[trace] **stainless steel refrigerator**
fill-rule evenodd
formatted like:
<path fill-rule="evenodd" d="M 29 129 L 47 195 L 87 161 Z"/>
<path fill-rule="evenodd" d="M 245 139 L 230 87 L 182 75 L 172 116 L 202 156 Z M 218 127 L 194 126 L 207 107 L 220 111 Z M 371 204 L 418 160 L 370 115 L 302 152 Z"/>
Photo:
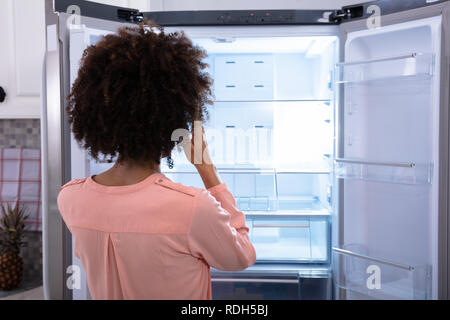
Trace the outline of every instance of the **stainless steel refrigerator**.
<path fill-rule="evenodd" d="M 241 272 L 212 271 L 214 299 L 449 299 L 449 183 L 450 3 L 446 1 L 376 1 L 335 10 L 280 10 L 147 12 L 75 0 L 46 0 L 47 43 L 43 95 L 43 137 L 44 287 L 48 299 L 89 299 L 89 292 L 81 263 L 74 257 L 72 239 L 58 212 L 56 200 L 60 186 L 72 179 L 97 174 L 112 164 L 95 162 L 73 141 L 65 113 L 66 99 L 76 75 L 83 49 L 124 25 L 152 19 L 169 31 L 182 30 L 208 52 L 209 72 L 214 79 L 214 103 L 210 107 L 206 130 L 214 161 L 244 214 L 257 254 L 257 264 Z M 162 170 L 171 180 L 200 187 L 201 181 L 182 153 L 173 151 L 174 169 L 163 165 Z"/>

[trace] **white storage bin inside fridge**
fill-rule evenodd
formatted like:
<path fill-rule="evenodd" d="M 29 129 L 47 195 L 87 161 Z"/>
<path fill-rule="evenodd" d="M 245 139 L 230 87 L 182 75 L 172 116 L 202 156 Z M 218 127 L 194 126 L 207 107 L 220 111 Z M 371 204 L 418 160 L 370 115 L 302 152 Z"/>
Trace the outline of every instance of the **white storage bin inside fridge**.
<path fill-rule="evenodd" d="M 321 263 L 328 262 L 328 257 L 329 245 L 328 247 L 330 225 L 329 224 L 329 215 L 318 216 L 290 217 L 261 217 L 253 216 L 247 218 L 247 223 L 251 228 L 250 236 L 251 240 L 254 245 L 258 261 L 263 262 L 286 262 L 309 263 Z"/>
<path fill-rule="evenodd" d="M 217 101 L 248 100 L 272 100 L 274 97 L 274 75 L 273 56 L 268 54 L 225 55 L 222 54 L 214 56 L 215 77 L 214 90 Z"/>
<path fill-rule="evenodd" d="M 332 74 L 335 56 L 336 37 L 331 36 L 301 37 L 279 36 L 281 37 L 253 37 L 231 38 L 224 41 L 208 38 L 202 38 L 194 39 L 194 42 L 206 50 L 209 56 L 208 61 L 211 73 L 215 79 L 214 92 L 217 101 L 253 101 L 276 100 L 324 100 L 332 98 Z"/>

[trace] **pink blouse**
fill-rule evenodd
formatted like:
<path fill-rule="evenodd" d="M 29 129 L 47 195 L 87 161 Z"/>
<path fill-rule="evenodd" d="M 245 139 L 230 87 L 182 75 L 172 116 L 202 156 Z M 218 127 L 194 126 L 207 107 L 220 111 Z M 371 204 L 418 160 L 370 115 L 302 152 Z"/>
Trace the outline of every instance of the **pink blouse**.
<path fill-rule="evenodd" d="M 62 187 L 58 200 L 58 206 L 64 220 L 75 240 L 75 254 L 81 261 L 86 272 L 89 290 L 94 299 L 180 299 L 211 299 L 211 287 L 210 266 L 220 270 L 233 271 L 242 270 L 254 264 L 256 257 L 254 248 L 249 240 L 244 214 L 237 209 L 235 200 L 224 183 L 207 191 L 174 183 L 162 174 L 154 174 L 138 184 L 129 186 L 109 187 L 98 184 L 91 178 L 75 180 Z"/>

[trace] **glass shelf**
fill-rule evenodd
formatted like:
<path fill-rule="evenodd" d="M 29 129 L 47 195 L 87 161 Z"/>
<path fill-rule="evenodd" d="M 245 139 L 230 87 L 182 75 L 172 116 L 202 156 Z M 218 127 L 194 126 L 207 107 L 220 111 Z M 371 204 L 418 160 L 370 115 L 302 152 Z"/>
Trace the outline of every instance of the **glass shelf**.
<path fill-rule="evenodd" d="M 351 249 L 356 248 L 360 251 L 366 251 L 362 245 L 349 245 L 342 248 L 333 248 L 333 262 L 340 272 L 333 277 L 337 287 L 373 299 L 406 299 L 411 300 L 416 299 L 421 300 L 430 298 L 431 278 L 431 268 L 428 266 L 419 266 L 400 263 L 368 255 Z M 374 279 L 376 274 L 379 275 L 379 283 Z"/>
<path fill-rule="evenodd" d="M 330 216 L 331 214 L 329 210 L 323 208 L 323 209 L 312 211 L 301 211 L 297 210 L 283 211 L 270 212 L 266 211 L 249 211 L 245 212 L 245 215 L 251 217 L 257 217 L 278 216 L 295 217 L 306 216 L 310 217 L 311 216 L 318 216 L 323 217 Z"/>
<path fill-rule="evenodd" d="M 336 64 L 336 84 L 357 83 L 361 83 L 373 81 L 390 79 L 394 80 L 407 79 L 428 79 L 433 75 L 434 59 L 434 55 L 426 53 L 413 53 L 403 55 L 369 60 L 340 63 Z"/>
<path fill-rule="evenodd" d="M 246 213 L 270 213 L 275 215 L 279 214 L 304 215 L 307 213 L 314 213 L 328 214 L 327 196 L 326 191 L 330 183 L 330 172 L 279 172 L 274 169 L 254 169 L 218 169 L 223 182 L 227 185 L 230 191 L 235 197 L 238 209 Z M 193 169 L 184 168 L 184 171 L 172 170 L 162 172 L 173 181 L 189 186 L 203 188 L 203 183 L 198 173 Z"/>
<path fill-rule="evenodd" d="M 378 182 L 396 183 L 403 184 L 431 184 L 432 180 L 433 164 L 403 163 L 377 162 L 368 161 L 353 159 L 335 159 L 335 177 L 342 179 L 351 179 L 364 180 Z"/>
<path fill-rule="evenodd" d="M 232 166 L 228 167 L 217 167 L 217 171 L 221 174 L 275 174 L 279 175 L 300 174 L 325 175 L 331 174 L 331 171 L 321 170 L 304 170 L 300 169 L 296 170 L 277 170 L 269 167 L 265 168 L 258 168 L 250 167 L 246 168 L 243 166 Z M 188 166 L 190 167 L 171 169 L 173 170 L 167 169 L 162 170 L 162 174 L 198 174 L 197 170 L 191 165 Z"/>
<path fill-rule="evenodd" d="M 256 108 L 257 107 L 260 107 L 261 103 L 285 103 L 306 102 L 323 102 L 324 105 L 330 106 L 332 101 L 331 99 L 271 99 L 269 100 L 217 100 L 213 101 L 213 105 L 217 105 L 224 104 L 224 106 L 228 106 L 230 104 L 236 103 L 243 104 L 241 103 L 248 104 L 254 104 Z"/>
<path fill-rule="evenodd" d="M 280 196 L 278 199 L 278 210 L 283 211 L 289 211 L 293 210 L 298 211 L 318 211 L 322 209 L 322 206 L 318 198 L 319 197 L 307 196 Z"/>

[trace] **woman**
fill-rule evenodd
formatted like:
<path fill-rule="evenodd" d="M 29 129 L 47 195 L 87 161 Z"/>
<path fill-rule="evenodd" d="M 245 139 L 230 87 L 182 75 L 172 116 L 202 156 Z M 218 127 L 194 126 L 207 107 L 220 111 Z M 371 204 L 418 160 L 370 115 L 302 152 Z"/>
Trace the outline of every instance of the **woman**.
<path fill-rule="evenodd" d="M 211 299 L 210 267 L 231 271 L 245 269 L 255 262 L 255 251 L 249 240 L 244 214 L 237 209 L 235 200 L 210 162 L 204 139 L 200 139 L 203 155 L 195 166 L 205 185 L 206 190 L 175 184 L 160 172 L 161 158 L 169 158 L 176 144 L 171 138 L 174 132 L 181 129 L 192 130 L 195 121 L 205 121 L 206 105 L 209 101 L 211 80 L 204 70 L 206 66 L 202 61 L 206 55 L 182 33 L 166 34 L 162 28 L 141 24 L 141 26 L 121 28 L 117 34 L 108 35 L 95 45 L 85 49 L 77 79 L 74 84 L 67 109 L 75 138 L 95 159 L 119 157 L 117 163 L 109 171 L 84 179 L 77 179 L 63 186 L 58 198 L 58 204 L 62 217 L 75 239 L 75 253 L 81 260 L 86 271 L 89 290 L 94 299 Z"/>

